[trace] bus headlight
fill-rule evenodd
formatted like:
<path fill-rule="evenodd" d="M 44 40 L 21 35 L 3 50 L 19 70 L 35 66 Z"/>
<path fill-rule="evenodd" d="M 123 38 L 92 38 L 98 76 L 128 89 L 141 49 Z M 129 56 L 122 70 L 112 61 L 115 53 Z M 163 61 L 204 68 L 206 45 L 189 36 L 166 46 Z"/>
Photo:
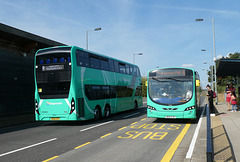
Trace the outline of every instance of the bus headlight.
<path fill-rule="evenodd" d="M 40 114 L 38 108 L 39 108 L 38 105 L 37 99 L 35 102 L 35 111 L 36 111 L 39 116 Z"/>
<path fill-rule="evenodd" d="M 154 107 L 147 105 L 147 108 L 152 110 L 156 110 Z"/>
<path fill-rule="evenodd" d="M 71 109 L 70 114 L 72 114 L 72 113 L 75 109 L 75 102 L 73 98 L 72 97 L 71 104 Z"/>
<path fill-rule="evenodd" d="M 183 111 L 185 111 L 191 110 L 195 109 L 195 106 L 191 106 L 187 108 Z"/>

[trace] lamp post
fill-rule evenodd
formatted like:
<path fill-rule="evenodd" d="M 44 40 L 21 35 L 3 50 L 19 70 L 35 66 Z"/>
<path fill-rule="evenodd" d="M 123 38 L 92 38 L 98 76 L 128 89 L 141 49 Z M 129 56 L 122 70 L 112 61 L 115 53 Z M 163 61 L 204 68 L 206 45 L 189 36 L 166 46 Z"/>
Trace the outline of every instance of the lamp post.
<path fill-rule="evenodd" d="M 135 64 L 135 55 L 144 55 L 141 53 L 137 53 L 139 54 L 133 54 L 133 64 Z"/>
<path fill-rule="evenodd" d="M 88 51 L 88 32 L 93 31 L 98 31 L 102 29 L 100 28 L 96 28 L 92 30 L 86 30 L 86 48 Z"/>
<path fill-rule="evenodd" d="M 215 43 L 215 30 L 214 19 L 213 18 L 211 19 L 205 19 L 207 20 L 211 20 L 212 21 L 213 31 L 213 46 L 214 60 L 214 66 L 215 66 L 214 70 L 215 84 L 215 92 L 217 96 L 217 84 L 216 69 L 216 52 L 215 48 L 216 50 Z M 215 100 L 216 104 L 218 104 L 218 97 L 216 97 Z M 194 21 L 204 21 L 204 19 L 197 19 Z"/>

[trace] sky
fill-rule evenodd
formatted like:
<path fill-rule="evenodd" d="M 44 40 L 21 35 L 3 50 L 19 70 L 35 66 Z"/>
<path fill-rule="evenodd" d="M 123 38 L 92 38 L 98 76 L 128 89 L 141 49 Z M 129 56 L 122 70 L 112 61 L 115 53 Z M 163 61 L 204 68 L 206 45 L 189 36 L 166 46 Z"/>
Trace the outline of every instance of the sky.
<path fill-rule="evenodd" d="M 236 0 L 203 0 L 199 1 L 195 0 L 94 0 L 37 0 L 0 0 L 0 23 L 8 25 L 40 36 L 69 45 L 73 45 L 86 48 L 86 31 L 88 31 L 88 49 L 92 51 L 126 61 L 132 63 L 134 54 L 142 53 L 144 55 L 135 55 L 135 63 L 139 66 L 142 76 L 147 76 L 149 70 L 157 68 L 170 67 L 189 67 L 197 70 L 200 75 L 202 88 L 207 85 L 207 71 L 212 62 L 211 51 L 213 54 L 213 26 L 212 19 L 214 19 L 215 30 L 216 58 L 226 57 L 230 53 L 239 52 L 240 45 L 239 41 L 240 31 L 240 1 Z M 93 31 L 93 29 L 102 27 L 101 31 Z M 198 22 L 194 20 L 200 18 L 205 20 Z M 205 52 L 201 51 L 203 49 L 207 50 Z"/>

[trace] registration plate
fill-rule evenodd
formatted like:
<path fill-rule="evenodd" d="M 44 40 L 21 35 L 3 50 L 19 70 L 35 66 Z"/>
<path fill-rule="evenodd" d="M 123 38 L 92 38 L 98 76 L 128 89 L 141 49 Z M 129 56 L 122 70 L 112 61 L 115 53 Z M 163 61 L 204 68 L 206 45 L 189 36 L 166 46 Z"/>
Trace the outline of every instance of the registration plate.
<path fill-rule="evenodd" d="M 175 116 L 165 116 L 165 118 L 169 118 L 174 119 L 177 117 Z"/>
<path fill-rule="evenodd" d="M 51 118 L 51 120 L 60 120 L 60 118 Z"/>

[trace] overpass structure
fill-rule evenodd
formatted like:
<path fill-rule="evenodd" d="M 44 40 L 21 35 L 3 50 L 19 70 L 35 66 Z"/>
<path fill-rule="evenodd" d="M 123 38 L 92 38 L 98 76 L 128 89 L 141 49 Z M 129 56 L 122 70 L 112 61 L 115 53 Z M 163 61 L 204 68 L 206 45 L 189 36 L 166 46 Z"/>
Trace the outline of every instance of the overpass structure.
<path fill-rule="evenodd" d="M 44 48 L 55 46 L 61 46 L 65 44 L 48 39 L 16 28 L 0 23 L 0 73 L 1 77 L 0 82 L 0 119 L 8 117 L 12 117 L 29 114 L 29 115 L 34 114 L 34 75 L 33 71 L 34 59 L 35 52 L 39 49 Z"/>

